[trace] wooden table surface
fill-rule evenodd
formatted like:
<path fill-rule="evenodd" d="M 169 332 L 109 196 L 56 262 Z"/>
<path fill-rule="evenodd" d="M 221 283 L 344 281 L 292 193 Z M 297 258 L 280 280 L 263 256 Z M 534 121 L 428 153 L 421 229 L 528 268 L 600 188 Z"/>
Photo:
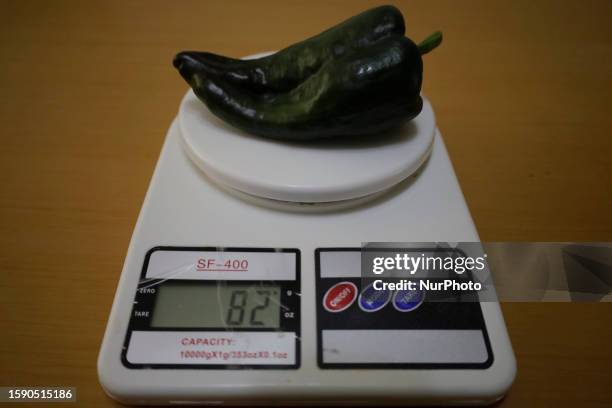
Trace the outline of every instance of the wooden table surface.
<path fill-rule="evenodd" d="M 96 381 L 96 358 L 127 246 L 168 125 L 187 86 L 170 65 L 174 53 L 182 49 L 201 49 L 236 56 L 277 49 L 304 38 L 377 3 L 365 1 L 306 1 L 81 2 L 3 1 L 0 6 L 0 296 L 0 385 L 76 385 L 81 406 L 113 406 Z M 612 120 L 610 99 L 612 86 L 612 2 L 606 1 L 409 1 L 396 3 L 405 14 L 408 35 L 418 41 L 437 28 L 445 31 L 444 45 L 425 58 L 424 91 L 432 101 L 463 191 L 483 240 L 560 241 L 612 241 Z M 612 406 L 612 304 L 503 304 L 503 308 L 518 360 L 518 378 L 502 406 Z"/>

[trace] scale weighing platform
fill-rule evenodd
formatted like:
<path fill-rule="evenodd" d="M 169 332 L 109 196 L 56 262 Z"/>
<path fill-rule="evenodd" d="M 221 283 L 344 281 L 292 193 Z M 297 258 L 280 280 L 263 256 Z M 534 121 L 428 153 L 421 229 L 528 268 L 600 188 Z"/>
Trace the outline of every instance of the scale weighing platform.
<path fill-rule="evenodd" d="M 466 242 L 479 240 L 427 99 L 419 116 L 395 133 L 349 141 L 328 141 L 305 144 L 273 141 L 244 134 L 222 123 L 189 91 L 182 102 L 177 116 L 169 130 L 131 240 L 99 356 L 98 369 L 101 385 L 110 396 L 126 404 L 303 404 L 374 404 L 488 404 L 502 398 L 514 379 L 516 364 L 499 305 L 495 302 L 451 303 L 423 302 L 423 296 L 409 298 L 393 293 L 372 303 L 372 287 L 361 287 L 360 251 L 363 242 Z"/>

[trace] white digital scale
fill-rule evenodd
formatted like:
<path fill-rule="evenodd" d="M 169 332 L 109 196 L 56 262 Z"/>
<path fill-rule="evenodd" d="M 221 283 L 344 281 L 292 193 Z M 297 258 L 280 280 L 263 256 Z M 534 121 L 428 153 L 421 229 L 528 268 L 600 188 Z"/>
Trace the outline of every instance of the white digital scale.
<path fill-rule="evenodd" d="M 423 302 L 423 298 L 406 298 L 390 292 L 382 301 L 368 301 L 372 288 L 361 287 L 360 253 L 363 242 L 451 242 L 479 240 L 438 129 L 430 103 L 425 99 L 422 113 L 396 133 L 355 140 L 302 143 L 279 142 L 247 135 L 221 122 L 189 91 L 182 101 L 177 118 L 170 127 L 134 231 L 120 279 L 98 361 L 99 380 L 108 395 L 126 404 L 303 404 L 374 404 L 489 404 L 501 398 L 514 380 L 516 364 L 499 305 L 494 302 L 459 304 Z"/>

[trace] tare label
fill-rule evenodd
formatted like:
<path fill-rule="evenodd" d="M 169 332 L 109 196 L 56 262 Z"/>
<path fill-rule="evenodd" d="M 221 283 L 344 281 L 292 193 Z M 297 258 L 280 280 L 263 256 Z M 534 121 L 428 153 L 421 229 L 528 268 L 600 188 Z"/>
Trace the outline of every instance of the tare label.
<path fill-rule="evenodd" d="M 153 251 L 150 255 L 146 276 L 148 278 L 204 280 L 295 280 L 297 264 L 297 257 L 295 252 L 224 251 L 180 250 L 172 250 L 161 249 Z"/>
<path fill-rule="evenodd" d="M 296 337 L 294 332 L 227 332 L 223 331 L 191 332 L 173 332 L 133 331 L 127 353 L 127 360 L 133 364 L 154 364 L 207 365 L 294 365 L 296 361 Z"/>

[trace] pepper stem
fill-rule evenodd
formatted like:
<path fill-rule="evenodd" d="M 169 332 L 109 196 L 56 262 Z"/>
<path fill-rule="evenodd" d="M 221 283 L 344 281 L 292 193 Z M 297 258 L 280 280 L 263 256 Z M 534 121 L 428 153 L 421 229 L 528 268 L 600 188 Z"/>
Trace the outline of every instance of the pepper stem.
<path fill-rule="evenodd" d="M 441 31 L 436 31 L 425 39 L 420 43 L 418 44 L 418 48 L 421 55 L 425 55 L 440 45 L 442 41 L 443 36 Z"/>

